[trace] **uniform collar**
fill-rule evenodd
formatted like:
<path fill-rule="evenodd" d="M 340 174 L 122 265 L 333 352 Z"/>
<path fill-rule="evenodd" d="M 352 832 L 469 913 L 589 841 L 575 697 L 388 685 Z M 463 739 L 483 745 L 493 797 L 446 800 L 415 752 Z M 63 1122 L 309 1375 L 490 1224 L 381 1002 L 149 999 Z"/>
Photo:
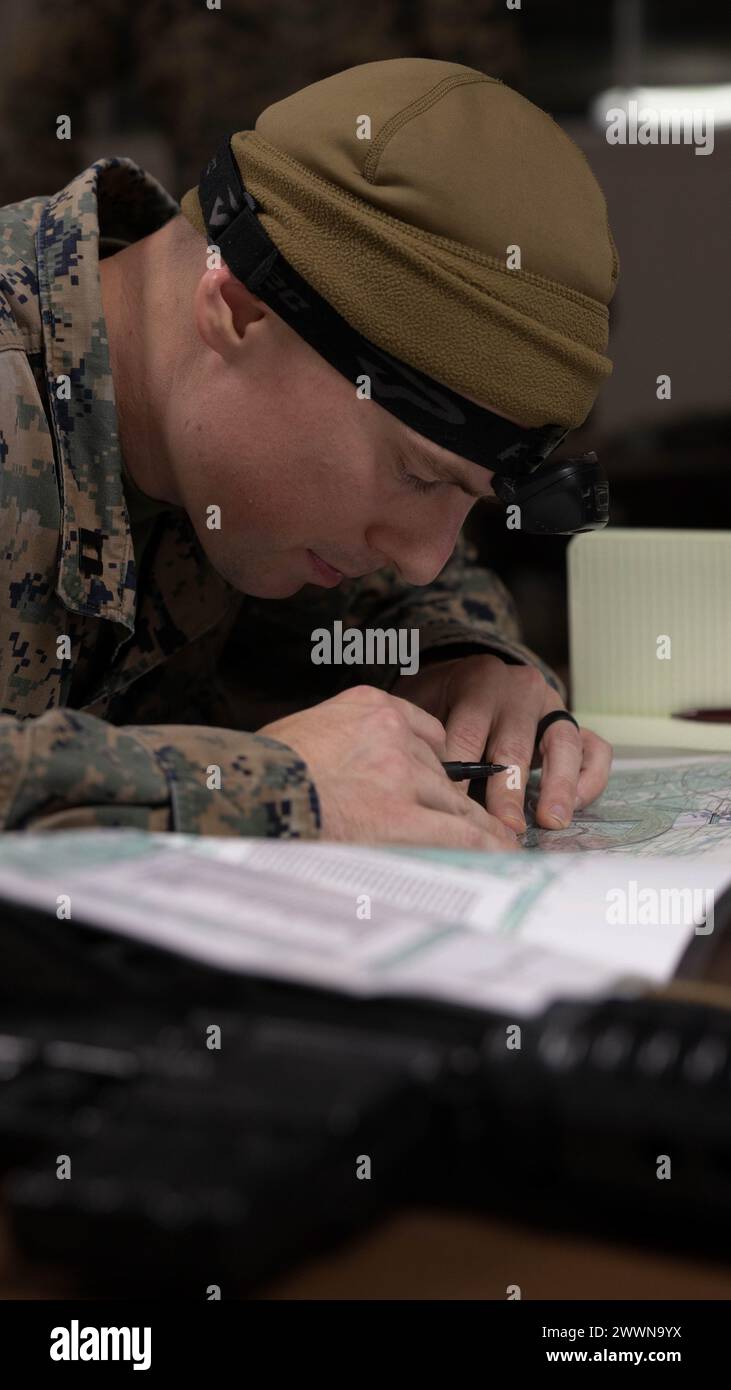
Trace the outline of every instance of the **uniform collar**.
<path fill-rule="evenodd" d="M 99 237 L 130 243 L 158 229 L 179 211 L 178 205 L 156 180 L 127 158 L 109 158 L 96 161 L 44 204 L 37 231 L 38 281 L 47 378 L 49 410 L 58 447 L 62 517 L 57 592 L 66 607 L 82 615 L 112 619 L 135 632 L 137 576 L 129 513 L 123 483 L 114 392 L 99 274 Z"/>

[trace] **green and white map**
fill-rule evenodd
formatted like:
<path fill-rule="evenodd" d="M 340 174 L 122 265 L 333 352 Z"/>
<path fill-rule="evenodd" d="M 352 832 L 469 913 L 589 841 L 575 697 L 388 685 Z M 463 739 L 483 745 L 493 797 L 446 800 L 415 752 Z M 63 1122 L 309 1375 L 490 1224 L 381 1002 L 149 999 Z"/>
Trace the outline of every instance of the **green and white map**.
<path fill-rule="evenodd" d="M 537 786 L 530 785 L 526 798 L 526 813 L 529 827 L 522 840 L 527 848 L 562 852 L 593 851 L 630 853 L 637 856 L 691 854 L 731 861 L 731 758 L 690 761 L 662 761 L 650 759 L 634 766 L 623 765 L 611 773 L 605 793 L 587 808 L 575 812 L 571 826 L 559 832 L 536 827 L 534 813 L 538 793 Z"/>
<path fill-rule="evenodd" d="M 365 997 L 410 996 L 528 1015 L 558 997 L 594 997 L 618 988 L 635 990 L 671 979 L 695 935 L 713 931 L 712 915 L 731 891 L 731 760 L 715 757 L 618 763 L 604 795 L 564 832 L 529 830 L 532 846 L 562 853 L 489 853 L 260 838 L 212 837 L 111 828 L 54 832 L 8 832 L 0 838 L 0 898 L 39 908 L 55 938 L 67 918 L 230 971 L 293 981 Z"/>

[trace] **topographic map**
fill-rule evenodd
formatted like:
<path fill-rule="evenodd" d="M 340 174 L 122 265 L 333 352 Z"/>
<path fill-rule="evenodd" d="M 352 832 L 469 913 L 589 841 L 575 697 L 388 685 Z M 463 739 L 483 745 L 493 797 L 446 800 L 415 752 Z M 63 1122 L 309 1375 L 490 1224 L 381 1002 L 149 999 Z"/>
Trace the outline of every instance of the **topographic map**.
<path fill-rule="evenodd" d="M 535 825 L 534 813 L 538 792 L 532 782 L 526 794 L 526 817 L 529 827 L 522 839 L 526 848 L 567 852 L 583 850 L 632 853 L 640 856 L 685 854 L 706 855 L 731 862 L 731 759 L 688 762 L 649 763 L 635 768 L 623 767 L 612 772 L 605 793 L 587 808 L 575 812 L 571 826 L 561 831 L 544 830 Z"/>

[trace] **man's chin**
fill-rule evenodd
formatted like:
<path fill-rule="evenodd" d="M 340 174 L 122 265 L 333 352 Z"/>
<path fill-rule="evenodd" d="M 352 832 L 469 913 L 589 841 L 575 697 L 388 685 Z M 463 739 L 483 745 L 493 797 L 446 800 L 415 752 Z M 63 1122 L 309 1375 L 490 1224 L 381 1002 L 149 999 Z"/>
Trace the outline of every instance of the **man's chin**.
<path fill-rule="evenodd" d="M 293 581 L 273 580 L 269 582 L 256 582 L 248 583 L 246 588 L 242 590 L 248 597 L 274 600 L 279 599 L 286 599 L 292 597 L 305 587 L 301 580 Z"/>
<path fill-rule="evenodd" d="M 301 578 L 273 575 L 265 577 L 254 575 L 241 576 L 234 586 L 240 593 L 252 598 L 270 600 L 286 599 L 295 595 L 305 586 Z M 231 583 L 230 578 L 226 581 Z"/>
<path fill-rule="evenodd" d="M 278 574 L 264 575 L 249 571 L 242 573 L 215 562 L 209 554 L 208 560 L 218 577 L 239 594 L 253 598 L 268 599 L 281 599 L 291 597 L 303 586 L 302 578 Z"/>

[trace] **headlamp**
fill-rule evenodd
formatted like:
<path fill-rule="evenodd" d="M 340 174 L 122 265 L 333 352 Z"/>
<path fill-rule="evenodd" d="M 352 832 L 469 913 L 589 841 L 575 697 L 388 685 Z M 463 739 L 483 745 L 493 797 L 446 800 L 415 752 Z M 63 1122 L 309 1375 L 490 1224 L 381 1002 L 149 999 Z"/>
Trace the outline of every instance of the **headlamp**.
<path fill-rule="evenodd" d="M 518 506 L 517 529 L 534 534 L 570 534 L 605 527 L 609 519 L 609 490 L 607 477 L 594 451 L 585 454 L 541 464 L 532 473 L 518 477 L 495 474 L 491 484 L 497 497 L 508 506 Z"/>

